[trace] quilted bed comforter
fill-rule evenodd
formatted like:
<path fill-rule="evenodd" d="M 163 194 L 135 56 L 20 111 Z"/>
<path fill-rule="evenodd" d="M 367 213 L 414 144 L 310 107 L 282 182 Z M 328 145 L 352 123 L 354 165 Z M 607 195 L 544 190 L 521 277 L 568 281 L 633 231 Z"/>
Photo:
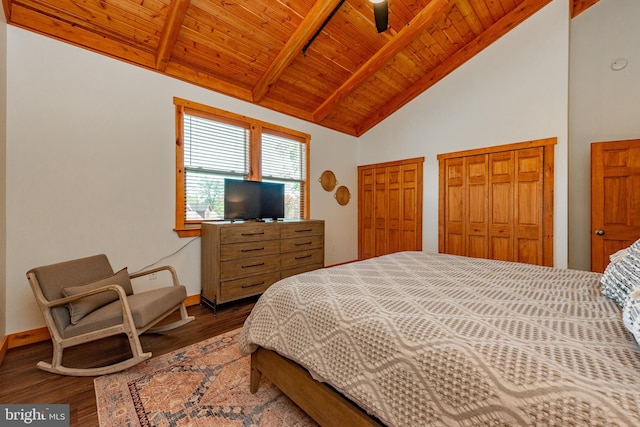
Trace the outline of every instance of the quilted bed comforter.
<path fill-rule="evenodd" d="M 640 348 L 622 324 L 620 307 L 600 293 L 600 274 L 422 252 L 404 252 L 307 273 L 284 279 L 270 287 L 257 302 L 242 331 L 240 349 L 246 355 L 260 346 L 275 351 L 305 367 L 315 379 L 326 382 L 388 426 L 471 425 L 640 426 Z"/>

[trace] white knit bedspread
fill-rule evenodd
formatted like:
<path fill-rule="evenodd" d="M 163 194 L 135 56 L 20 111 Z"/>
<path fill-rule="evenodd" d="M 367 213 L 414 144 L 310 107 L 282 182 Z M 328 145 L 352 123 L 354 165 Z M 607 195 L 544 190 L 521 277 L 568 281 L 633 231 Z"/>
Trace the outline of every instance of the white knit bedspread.
<path fill-rule="evenodd" d="M 260 346 L 275 351 L 305 367 L 317 379 L 326 382 L 388 426 L 474 426 L 478 425 L 545 426 L 640 426 L 640 348 L 623 326 L 620 308 L 601 294 L 598 273 L 418 252 L 404 252 L 307 273 L 284 279 L 270 287 L 258 301 L 243 328 L 239 349 L 247 355 Z"/>

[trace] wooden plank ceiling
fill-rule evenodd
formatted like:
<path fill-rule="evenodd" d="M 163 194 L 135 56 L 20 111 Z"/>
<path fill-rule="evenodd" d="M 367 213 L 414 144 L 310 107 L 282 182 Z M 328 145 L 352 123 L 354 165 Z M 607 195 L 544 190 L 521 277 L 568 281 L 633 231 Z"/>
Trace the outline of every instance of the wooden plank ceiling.
<path fill-rule="evenodd" d="M 437 82 L 514 27 L 538 11 L 552 0 L 389 0 L 389 29 L 379 35 L 376 31 L 372 4 L 366 0 L 2 0 L 8 23 L 234 97 L 351 135 L 361 135 Z M 574 15 L 598 0 L 573 0 Z M 303 49 L 329 16 L 332 16 L 303 55 Z"/>

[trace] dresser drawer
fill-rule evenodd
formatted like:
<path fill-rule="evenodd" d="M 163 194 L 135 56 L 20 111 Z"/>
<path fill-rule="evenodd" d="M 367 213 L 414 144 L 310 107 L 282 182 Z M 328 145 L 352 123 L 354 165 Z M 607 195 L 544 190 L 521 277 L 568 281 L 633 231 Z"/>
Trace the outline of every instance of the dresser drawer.
<path fill-rule="evenodd" d="M 284 269 L 292 268 L 308 264 L 323 263 L 324 259 L 324 248 L 314 249 L 302 251 L 281 254 L 281 268 Z"/>
<path fill-rule="evenodd" d="M 263 274 L 240 279 L 225 281 L 221 283 L 220 301 L 224 301 L 233 300 L 263 293 L 267 288 L 280 279 L 280 272 L 274 272 L 276 273 Z"/>
<path fill-rule="evenodd" d="M 221 245 L 220 252 L 220 258 L 222 261 L 260 256 L 265 255 L 278 254 L 280 251 L 280 240 L 267 240 L 265 241 L 257 241 L 244 243 L 240 243 Z"/>
<path fill-rule="evenodd" d="M 277 271 L 280 269 L 280 259 L 281 255 L 277 254 L 264 256 L 238 259 L 220 262 L 220 280 L 243 277 Z"/>
<path fill-rule="evenodd" d="M 307 236 L 289 239 L 285 239 L 281 240 L 280 248 L 281 252 L 288 252 L 304 250 L 320 248 L 324 246 L 324 235 L 310 235 Z"/>
<path fill-rule="evenodd" d="M 280 237 L 280 232 L 277 223 L 247 223 L 222 227 L 220 231 L 220 242 L 222 245 L 226 244 L 279 239 Z"/>
<path fill-rule="evenodd" d="M 294 238 L 307 236 L 312 235 L 322 235 L 324 232 L 324 222 L 298 222 L 286 223 L 286 222 L 282 224 L 280 237 L 284 239 L 289 238 Z"/>

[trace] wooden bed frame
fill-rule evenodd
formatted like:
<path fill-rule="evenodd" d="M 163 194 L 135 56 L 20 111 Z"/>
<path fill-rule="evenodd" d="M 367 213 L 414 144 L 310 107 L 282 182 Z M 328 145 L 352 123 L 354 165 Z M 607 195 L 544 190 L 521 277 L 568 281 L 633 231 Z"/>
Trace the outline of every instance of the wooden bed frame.
<path fill-rule="evenodd" d="M 258 389 L 262 374 L 270 380 L 286 395 L 311 417 L 323 427 L 364 426 L 382 426 L 382 424 L 329 386 L 312 378 L 309 372 L 294 362 L 272 351 L 260 347 L 251 354 L 251 366 L 250 389 L 251 393 L 255 393 Z"/>

